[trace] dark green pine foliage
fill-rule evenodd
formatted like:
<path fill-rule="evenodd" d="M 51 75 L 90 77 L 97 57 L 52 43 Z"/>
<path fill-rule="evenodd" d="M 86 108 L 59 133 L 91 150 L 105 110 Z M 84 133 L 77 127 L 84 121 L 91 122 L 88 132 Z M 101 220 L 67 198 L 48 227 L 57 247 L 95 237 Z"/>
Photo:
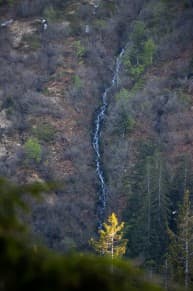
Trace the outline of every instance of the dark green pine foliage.
<path fill-rule="evenodd" d="M 172 208 L 173 210 L 177 210 L 182 202 L 183 200 L 183 193 L 184 193 L 186 189 L 193 189 L 193 165 L 191 159 L 191 158 L 187 153 L 186 155 L 182 155 L 176 162 L 176 169 L 172 172 L 170 184 L 170 197 L 172 197 Z"/>
<path fill-rule="evenodd" d="M 156 46 L 153 39 L 152 38 L 148 38 L 148 30 L 145 25 L 146 24 L 142 21 L 136 21 L 134 24 L 133 30 L 131 36 L 131 41 L 132 45 L 126 50 L 123 60 L 123 63 L 126 69 L 130 75 L 134 80 L 136 80 L 144 73 L 145 69 L 153 63 L 153 58 L 156 50 Z"/>
<path fill-rule="evenodd" d="M 0 0 L 0 6 L 5 4 L 12 5 L 17 1 L 13 0 Z"/>
<path fill-rule="evenodd" d="M 132 173 L 131 177 L 129 177 L 131 184 L 131 192 L 129 200 L 125 219 L 127 222 L 127 237 L 129 242 L 128 249 L 128 255 L 134 257 L 142 257 L 145 265 L 158 265 L 164 253 L 167 246 L 167 229 L 168 213 L 170 204 L 168 192 L 169 187 L 168 174 L 166 169 L 164 160 L 160 152 L 156 151 L 155 145 L 145 143 L 140 146 L 138 160 Z"/>
<path fill-rule="evenodd" d="M 172 279 L 179 282 L 185 286 L 185 289 L 188 289 L 190 286 L 193 287 L 192 280 L 193 282 L 193 222 L 193 215 L 192 204 L 190 198 L 190 191 L 186 190 L 183 197 L 183 201 L 181 207 L 180 205 L 179 213 L 177 221 L 177 228 L 175 233 L 169 228 L 168 231 L 171 242 L 170 242 L 168 259 L 171 268 L 170 270 Z"/>

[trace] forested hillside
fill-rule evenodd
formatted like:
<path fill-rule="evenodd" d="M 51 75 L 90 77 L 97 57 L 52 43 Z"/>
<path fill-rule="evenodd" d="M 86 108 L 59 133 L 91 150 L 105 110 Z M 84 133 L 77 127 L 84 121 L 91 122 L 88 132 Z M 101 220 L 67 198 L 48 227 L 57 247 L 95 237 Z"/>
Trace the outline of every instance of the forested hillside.
<path fill-rule="evenodd" d="M 110 213 L 115 212 L 125 222 L 124 237 L 128 239 L 126 257 L 135 259 L 150 272 L 163 274 L 165 285 L 172 278 L 187 286 L 192 284 L 193 276 L 192 264 L 193 234 L 192 227 L 193 178 L 193 2 L 189 0 L 92 0 L 88 1 L 42 0 L 14 0 L 6 1 L 0 0 L 0 175 L 18 183 L 38 181 L 46 182 L 55 181 L 59 185 L 57 189 L 45 194 L 40 203 L 31 202 L 32 213 L 29 219 L 34 234 L 49 247 L 63 252 L 73 248 L 82 251 L 90 250 L 89 239 L 97 236 L 97 227 Z"/>

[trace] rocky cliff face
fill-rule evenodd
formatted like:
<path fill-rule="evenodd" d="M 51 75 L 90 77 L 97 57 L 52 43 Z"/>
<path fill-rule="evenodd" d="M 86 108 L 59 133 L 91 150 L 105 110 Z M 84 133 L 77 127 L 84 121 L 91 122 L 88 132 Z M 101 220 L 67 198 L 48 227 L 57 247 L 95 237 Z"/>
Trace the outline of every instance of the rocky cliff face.
<path fill-rule="evenodd" d="M 12 23 L 0 27 L 0 62 L 1 66 L 0 87 L 0 120 L 1 134 L 0 151 L 1 175 L 23 182 L 38 180 L 55 180 L 60 182 L 60 189 L 45 196 L 42 203 L 33 205 L 32 218 L 34 231 L 41 236 L 48 246 L 61 250 L 67 249 L 73 245 L 83 249 L 88 247 L 87 242 L 96 229 L 97 218 L 98 186 L 92 147 L 93 120 L 103 91 L 109 85 L 112 78 L 115 58 L 122 47 L 126 46 L 126 51 L 124 55 L 118 85 L 109 96 L 109 105 L 101 138 L 105 174 L 108 191 L 108 212 L 114 211 L 129 221 L 128 212 L 133 199 L 139 199 L 148 192 L 149 171 L 157 174 L 151 180 L 151 196 L 164 201 L 163 192 L 173 198 L 172 207 L 175 208 L 184 188 L 192 185 L 192 105 L 193 82 L 192 47 L 193 43 L 192 26 L 192 6 L 187 0 L 180 4 L 176 1 L 98 1 L 40 1 L 31 7 L 28 1 L 23 0 L 11 8 L 5 5 L 0 13 L 1 25 L 8 19 L 13 19 Z M 48 27 L 44 27 L 42 19 L 48 20 Z M 161 202 L 157 204 L 162 212 Z"/>

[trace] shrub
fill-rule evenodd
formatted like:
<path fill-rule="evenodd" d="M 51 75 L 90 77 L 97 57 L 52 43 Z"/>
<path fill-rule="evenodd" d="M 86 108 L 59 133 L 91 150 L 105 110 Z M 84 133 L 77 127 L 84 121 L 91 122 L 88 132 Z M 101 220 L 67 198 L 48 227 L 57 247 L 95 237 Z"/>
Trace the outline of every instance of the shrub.
<path fill-rule="evenodd" d="M 75 42 L 75 46 L 76 52 L 77 57 L 80 59 L 85 56 L 86 51 L 85 47 L 82 45 L 80 40 L 79 40 Z"/>
<path fill-rule="evenodd" d="M 129 97 L 131 97 L 137 93 L 138 91 L 143 89 L 144 85 L 144 80 L 141 78 L 139 78 L 135 83 L 129 92 Z"/>
<path fill-rule="evenodd" d="M 132 39 L 135 45 L 140 47 L 142 42 L 144 42 L 146 37 L 146 31 L 144 22 L 140 21 L 136 21 L 134 25 L 132 36 Z"/>
<path fill-rule="evenodd" d="M 83 97 L 83 85 L 84 85 L 83 81 L 78 75 L 74 75 L 72 80 L 73 82 L 73 86 L 71 91 L 70 92 L 71 96 L 76 98 Z"/>
<path fill-rule="evenodd" d="M 42 149 L 41 145 L 39 143 L 38 139 L 34 138 L 28 138 L 28 139 L 24 145 L 24 146 L 26 157 L 29 160 L 33 160 L 38 163 L 39 162 L 41 161 Z"/>
<path fill-rule="evenodd" d="M 156 47 L 154 41 L 152 39 L 148 39 L 144 44 L 142 58 L 142 62 L 143 62 L 145 66 L 151 65 L 153 61 L 153 57 L 155 52 Z"/>
<path fill-rule="evenodd" d="M 11 96 L 7 96 L 4 101 L 3 106 L 3 107 L 7 109 L 7 114 L 10 108 L 12 112 L 12 108 L 13 109 L 15 104 L 14 103 L 14 98 Z"/>
<path fill-rule="evenodd" d="M 131 65 L 131 59 L 130 61 L 131 54 L 131 50 L 129 49 L 127 49 L 124 54 L 123 59 L 123 64 L 127 70 Z"/>
<path fill-rule="evenodd" d="M 115 95 L 116 101 L 123 100 L 123 101 L 126 100 L 131 99 L 138 91 L 143 89 L 144 85 L 144 79 L 140 78 L 134 83 L 134 84 L 130 90 L 126 90 L 128 89 L 123 88 Z"/>
<path fill-rule="evenodd" d="M 176 92 L 179 98 L 179 100 L 182 104 L 187 105 L 189 106 L 192 102 L 192 99 L 190 94 L 189 94 L 185 91 L 181 89 L 178 89 L 177 92 Z"/>
<path fill-rule="evenodd" d="M 125 135 L 125 134 L 129 134 L 133 129 L 135 124 L 135 121 L 133 117 L 124 109 L 120 112 L 115 124 L 115 133 Z"/>
<path fill-rule="evenodd" d="M 74 78 L 74 87 L 77 89 L 81 89 L 83 85 L 83 81 L 81 79 L 78 75 L 75 75 Z"/>
<path fill-rule="evenodd" d="M 56 22 L 58 20 L 59 16 L 59 14 L 57 10 L 52 7 L 54 6 L 49 6 L 45 8 L 43 14 L 46 19 L 51 22 Z"/>
<path fill-rule="evenodd" d="M 41 43 L 40 38 L 38 35 L 32 34 L 34 35 L 24 35 L 22 41 L 23 39 L 23 42 L 27 43 L 28 46 L 33 50 L 39 49 L 41 47 Z"/>
<path fill-rule="evenodd" d="M 51 95 L 50 94 L 50 92 L 48 88 L 46 86 L 44 89 L 43 87 L 42 93 L 47 96 Z"/>
<path fill-rule="evenodd" d="M 117 93 L 115 97 L 117 99 L 115 100 L 128 99 L 129 98 L 129 94 L 130 95 L 128 90 L 124 88 L 122 89 Z"/>
<path fill-rule="evenodd" d="M 143 65 L 139 65 L 135 66 L 131 66 L 130 69 L 131 77 L 132 75 L 135 79 L 139 79 L 138 78 L 144 71 L 145 70 L 145 66 Z"/>
<path fill-rule="evenodd" d="M 46 142 L 49 142 L 53 140 L 54 139 L 55 131 L 54 127 L 50 124 L 40 124 L 40 125 L 34 128 L 33 129 L 32 131 L 34 135 L 35 135 L 38 140 L 42 140 Z"/>
<path fill-rule="evenodd" d="M 153 63 L 153 57 L 155 53 L 156 46 L 153 40 L 151 39 L 147 39 L 147 40 L 143 42 L 138 47 L 135 42 L 132 47 L 127 50 L 123 58 L 123 63 L 127 70 L 134 79 L 138 79 L 140 77 L 147 67 Z"/>
<path fill-rule="evenodd" d="M 153 55 L 154 57 L 156 47 L 154 42 L 153 39 L 147 37 L 147 31 L 145 27 L 145 24 L 141 21 L 137 21 L 134 25 L 133 31 L 131 37 L 131 42 L 132 40 L 131 46 L 127 49 L 123 58 L 123 63 L 126 69 L 129 73 L 135 80 L 139 78 L 143 73 L 147 67 L 153 63 Z"/>
<path fill-rule="evenodd" d="M 105 29 L 107 25 L 107 21 L 103 19 L 96 19 L 94 22 L 94 27 L 98 29 Z"/>

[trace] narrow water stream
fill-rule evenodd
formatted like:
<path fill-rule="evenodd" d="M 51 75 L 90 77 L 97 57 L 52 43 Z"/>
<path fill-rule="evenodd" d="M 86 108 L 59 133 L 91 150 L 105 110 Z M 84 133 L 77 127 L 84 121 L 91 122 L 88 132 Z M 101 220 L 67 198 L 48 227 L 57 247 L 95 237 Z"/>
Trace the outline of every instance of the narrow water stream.
<path fill-rule="evenodd" d="M 115 67 L 114 72 L 110 86 L 107 87 L 102 95 L 102 101 L 97 113 L 94 124 L 94 132 L 92 142 L 95 154 L 96 172 L 98 177 L 100 190 L 99 193 L 99 197 L 97 213 L 98 217 L 98 228 L 101 229 L 102 227 L 102 223 L 104 222 L 106 210 L 107 202 L 107 194 L 106 183 L 103 170 L 102 161 L 101 148 L 100 144 L 101 132 L 103 122 L 106 112 L 108 105 L 108 96 L 111 92 L 113 88 L 117 87 L 119 79 L 119 75 L 122 57 L 124 53 L 125 49 L 122 49 L 121 52 L 116 59 L 116 63 Z"/>

